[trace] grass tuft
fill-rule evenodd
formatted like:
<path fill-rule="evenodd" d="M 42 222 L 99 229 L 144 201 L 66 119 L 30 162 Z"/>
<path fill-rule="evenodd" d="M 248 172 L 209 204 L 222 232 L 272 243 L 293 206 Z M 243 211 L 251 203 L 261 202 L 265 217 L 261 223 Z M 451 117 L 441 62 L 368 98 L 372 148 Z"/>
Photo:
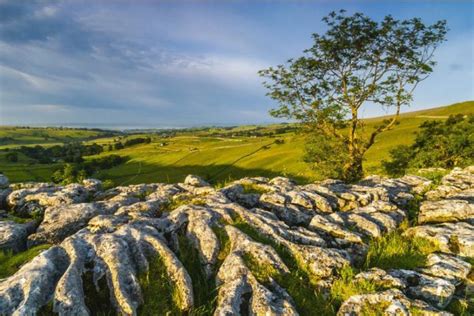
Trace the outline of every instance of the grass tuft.
<path fill-rule="evenodd" d="M 431 253 L 439 251 L 439 246 L 425 239 L 416 237 L 408 237 L 402 235 L 402 230 L 399 229 L 384 236 L 379 238 L 373 239 L 369 242 L 369 247 L 365 263 L 365 267 L 368 268 L 376 267 L 384 269 L 413 269 L 423 267 L 426 263 L 427 256 Z"/>
<path fill-rule="evenodd" d="M 190 195 L 183 194 L 176 197 L 171 200 L 164 208 L 169 210 L 173 210 L 181 206 L 186 205 L 194 205 L 205 206 L 206 202 L 203 198 Z"/>
<path fill-rule="evenodd" d="M 208 278 L 199 259 L 199 254 L 196 248 L 192 244 L 189 239 L 182 235 L 178 235 L 178 240 L 179 246 L 178 257 L 191 277 L 193 283 L 194 303 L 194 307 L 189 313 L 189 315 L 211 315 L 214 309 L 215 298 L 217 293 L 214 280 L 214 276 Z"/>
<path fill-rule="evenodd" d="M 31 260 L 43 251 L 51 247 L 51 245 L 45 244 L 41 245 L 31 248 L 23 252 L 15 254 L 10 251 L 0 251 L 0 279 L 5 278 L 12 275 L 20 269 L 20 267 Z"/>
<path fill-rule="evenodd" d="M 341 305 L 347 299 L 354 295 L 373 293 L 381 289 L 373 283 L 367 280 L 354 280 L 357 273 L 350 265 L 346 265 L 339 271 L 340 275 L 334 282 L 331 287 L 331 296 L 337 305 Z"/>
<path fill-rule="evenodd" d="M 280 257 L 290 270 L 290 274 L 280 275 L 274 268 L 267 266 L 263 267 L 253 260 L 251 254 L 246 254 L 244 258 L 247 265 L 259 282 L 263 284 L 268 283 L 268 276 L 272 277 L 279 285 L 283 287 L 294 300 L 296 308 L 301 315 L 335 315 L 338 306 L 329 298 L 327 298 L 317 290 L 316 285 L 317 280 L 310 275 L 297 261 L 285 247 L 262 235 L 256 231 L 253 227 L 239 219 L 234 222 L 235 226 L 256 241 L 273 247 Z"/>
<path fill-rule="evenodd" d="M 178 307 L 178 296 L 174 287 L 171 283 L 164 264 L 162 260 L 159 256 L 154 256 L 149 262 L 149 271 L 140 275 L 139 278 L 139 283 L 141 287 L 144 301 L 144 304 L 140 305 L 138 309 L 138 315 L 150 315 L 150 316 L 159 314 L 162 315 L 182 315 L 182 311 Z"/>
<path fill-rule="evenodd" d="M 242 186 L 245 194 L 261 194 L 268 193 L 269 191 L 269 190 L 260 186 L 256 184 L 250 183 L 243 183 Z"/>

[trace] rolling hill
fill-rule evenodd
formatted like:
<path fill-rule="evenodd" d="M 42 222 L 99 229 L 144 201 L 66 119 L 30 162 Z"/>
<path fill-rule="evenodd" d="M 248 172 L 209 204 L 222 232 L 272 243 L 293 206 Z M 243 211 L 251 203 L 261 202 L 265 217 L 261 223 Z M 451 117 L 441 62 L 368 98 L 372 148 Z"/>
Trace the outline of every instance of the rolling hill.
<path fill-rule="evenodd" d="M 117 185 L 123 184 L 182 181 L 185 176 L 190 173 L 199 175 L 214 183 L 222 182 L 246 176 L 270 176 L 283 175 L 293 178 L 299 182 L 308 182 L 319 178 L 318 172 L 310 169 L 302 159 L 305 141 L 304 136 L 292 130 L 278 134 L 274 131 L 283 125 L 254 126 L 227 128 L 200 129 L 176 132 L 174 136 L 166 136 L 154 134 L 138 135 L 152 137 L 151 143 L 137 145 L 118 150 L 105 151 L 99 155 L 87 157 L 87 160 L 112 154 L 128 157 L 128 161 L 124 164 L 99 172 L 93 176 L 103 179 L 110 179 Z M 364 165 L 367 173 L 382 173 L 380 162 L 389 157 L 389 150 L 398 145 L 411 143 L 420 124 L 427 120 L 442 120 L 453 114 L 474 114 L 474 100 L 446 106 L 402 114 L 399 124 L 392 130 L 382 134 L 367 154 Z M 13 181 L 49 181 L 51 175 L 61 164 L 37 164 L 26 157 L 20 157 L 19 163 L 8 163 L 4 157 L 5 153 L 0 153 L 0 169 Z M 86 142 L 102 144 L 106 148 L 116 140 L 118 136 L 99 138 L 95 135 L 86 135 L 95 138 Z M 365 120 L 365 131 L 369 132 L 386 117 L 378 117 Z M 257 130 L 264 136 L 242 136 L 242 131 Z M 137 135 L 121 136 L 121 140 L 137 137 Z M 44 139 L 38 142 L 44 144 Z"/>

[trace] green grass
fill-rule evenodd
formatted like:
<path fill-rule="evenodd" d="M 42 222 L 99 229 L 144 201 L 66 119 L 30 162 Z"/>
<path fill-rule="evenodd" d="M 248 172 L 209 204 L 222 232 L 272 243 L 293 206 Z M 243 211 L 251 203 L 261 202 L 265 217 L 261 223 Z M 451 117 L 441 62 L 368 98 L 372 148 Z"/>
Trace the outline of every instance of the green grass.
<path fill-rule="evenodd" d="M 179 250 L 177 255 L 192 279 L 193 284 L 194 302 L 194 306 L 189 314 L 197 316 L 200 315 L 211 315 L 215 307 L 215 301 L 217 293 L 214 276 L 208 278 L 199 259 L 199 253 L 189 240 L 189 239 L 182 235 L 178 235 Z"/>
<path fill-rule="evenodd" d="M 341 305 L 347 299 L 354 295 L 374 293 L 381 289 L 372 282 L 365 280 L 355 280 L 355 276 L 358 272 L 352 267 L 347 265 L 339 271 L 339 276 L 333 283 L 331 287 L 331 298 L 335 301 L 337 305 Z"/>
<path fill-rule="evenodd" d="M 106 151 L 98 156 L 116 154 L 130 158 L 127 163 L 96 173 L 94 177 L 113 180 L 116 185 L 158 182 L 174 182 L 183 181 L 187 174 L 196 174 L 215 184 L 231 179 L 236 179 L 248 176 L 288 176 L 301 183 L 313 181 L 321 177 L 316 170 L 311 170 L 302 159 L 305 145 L 305 141 L 303 135 L 291 131 L 273 136 L 249 137 L 231 135 L 243 130 L 275 131 L 280 125 L 268 126 L 242 126 L 228 130 L 216 128 L 205 131 L 183 131 L 172 137 L 164 137 L 149 134 L 125 136 L 121 139 L 137 137 L 151 136 L 152 140 L 151 144 L 141 144 L 120 150 Z M 427 120 L 445 120 L 449 114 L 474 113 L 474 100 L 439 108 L 402 114 L 400 122 L 394 129 L 380 135 L 371 149 L 367 152 L 364 166 L 367 174 L 382 173 L 381 160 L 389 158 L 389 150 L 398 145 L 411 143 L 420 124 Z M 49 181 L 52 173 L 61 166 L 58 164 L 42 165 L 34 164 L 26 157 L 20 157 L 19 163 L 9 163 L 4 157 L 5 153 L 0 152 L 0 170 L 6 174 L 12 182 L 27 181 Z M 370 133 L 384 118 L 365 119 L 365 133 Z M 118 137 L 89 140 L 105 146 L 111 143 Z M 27 141 L 31 144 L 45 144 L 42 140 L 35 136 Z M 68 131 L 75 137 L 93 137 L 93 135 L 84 135 L 79 131 Z M 33 130 L 22 130 L 21 133 L 27 136 Z M 211 134 L 216 131 L 223 134 L 219 137 Z M 284 140 L 281 144 L 274 143 L 276 139 Z M 87 157 L 87 159 L 98 158 L 95 156 Z M 57 139 L 67 136 L 61 135 Z M 167 146 L 160 146 L 165 142 Z"/>
<path fill-rule="evenodd" d="M 282 275 L 268 265 L 264 266 L 258 265 L 256 261 L 252 259 L 251 254 L 247 254 L 244 258 L 249 268 L 259 281 L 263 284 L 268 283 L 268 277 L 272 277 L 277 283 L 285 289 L 295 302 L 296 308 L 301 315 L 335 315 L 338 305 L 330 299 L 324 297 L 324 295 L 316 290 L 316 284 L 317 280 L 306 271 L 289 252 L 285 247 L 276 243 L 272 240 L 259 234 L 253 227 L 238 219 L 233 225 L 248 235 L 254 240 L 263 244 L 270 245 L 274 248 L 280 257 L 290 270 L 290 274 Z"/>
<path fill-rule="evenodd" d="M 379 238 L 373 239 L 369 242 L 369 247 L 366 259 L 365 266 L 366 268 L 377 267 L 384 269 L 413 269 L 422 267 L 426 264 L 427 256 L 431 253 L 438 251 L 440 247 L 425 239 L 414 237 L 408 237 L 403 235 L 401 230 L 397 230 Z"/>
<path fill-rule="evenodd" d="M 415 173 L 416 172 L 412 172 L 415 174 L 426 178 L 432 181 L 434 186 L 436 186 L 440 184 L 442 179 L 445 175 L 449 173 L 449 170 L 444 170 L 424 171 L 422 170 Z"/>
<path fill-rule="evenodd" d="M 181 195 L 178 195 L 174 197 L 171 201 L 164 206 L 163 205 L 162 209 L 173 210 L 181 206 L 186 205 L 197 205 L 202 206 L 206 204 L 204 199 L 203 198 L 185 194 Z"/>
<path fill-rule="evenodd" d="M 92 313 L 94 315 L 111 316 L 116 314 L 110 302 L 110 291 L 105 277 L 100 278 L 97 282 L 98 288 L 96 288 L 95 283 L 93 277 L 92 267 L 88 267 L 92 270 L 86 272 L 82 274 L 82 280 L 84 293 L 85 303 L 88 308 Z M 44 313 L 47 315 L 49 313 Z"/>
<path fill-rule="evenodd" d="M 164 264 L 162 260 L 159 256 L 154 256 L 149 265 L 149 271 L 139 276 L 139 282 L 142 290 L 143 298 L 145 303 L 139 306 L 138 311 L 138 315 L 181 315 L 182 313 L 177 306 L 178 306 L 179 298 L 174 287 L 171 283 Z"/>
<path fill-rule="evenodd" d="M 263 194 L 269 192 L 269 190 L 262 187 L 256 184 L 246 183 L 245 182 L 242 186 L 245 194 Z"/>
<path fill-rule="evenodd" d="M 0 126 L 0 148 L 12 148 L 22 146 L 41 144 L 41 145 L 50 146 L 72 141 L 82 141 L 94 139 L 102 136 L 105 132 L 94 130 L 90 130 L 78 128 L 61 128 L 49 127 L 45 128 L 41 127 L 24 127 L 4 126 Z"/>
<path fill-rule="evenodd" d="M 10 251 L 0 251 L 0 279 L 5 278 L 12 275 L 20 269 L 20 267 L 31 260 L 44 250 L 48 249 L 52 245 L 45 244 L 39 245 L 31 248 L 23 252 L 15 254 Z"/>
<path fill-rule="evenodd" d="M 474 298 L 470 297 L 472 298 L 464 298 L 460 299 L 456 298 L 452 300 L 448 306 L 446 307 L 446 311 L 453 313 L 455 315 L 461 316 L 465 316 L 474 315 Z"/>
<path fill-rule="evenodd" d="M 12 221 L 16 223 L 23 224 L 28 223 L 36 219 L 33 218 L 29 218 L 19 217 L 12 214 L 8 214 L 8 217 L 4 218 L 0 218 L 0 221 Z"/>

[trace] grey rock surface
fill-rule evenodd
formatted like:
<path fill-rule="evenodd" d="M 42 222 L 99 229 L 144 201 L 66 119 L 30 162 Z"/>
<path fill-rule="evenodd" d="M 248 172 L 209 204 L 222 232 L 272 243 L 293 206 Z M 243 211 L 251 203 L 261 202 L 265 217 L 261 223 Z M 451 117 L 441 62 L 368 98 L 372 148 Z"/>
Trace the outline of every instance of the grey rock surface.
<path fill-rule="evenodd" d="M 403 231 L 406 238 L 426 239 L 436 245 L 437 252 L 427 255 L 425 265 L 412 270 L 372 268 L 359 272 L 352 282 L 368 282 L 375 285 L 376 292 L 349 297 L 340 308 L 337 315 L 362 315 L 368 308 L 389 315 L 410 315 L 414 309 L 428 315 L 451 315 L 443 310 L 453 298 L 472 292 L 472 268 L 466 257 L 474 257 L 473 188 L 473 168 L 455 169 L 442 178 L 440 186 L 425 193 L 432 185 L 431 181 L 417 176 L 406 176 L 396 179 L 371 176 L 356 184 L 347 184 L 337 180 L 326 180 L 300 186 L 283 176 L 270 179 L 259 177 L 240 179 L 221 189 L 215 189 L 197 176 L 188 176 L 183 183 L 171 184 L 154 183 L 115 187 L 104 191 L 99 180 L 89 179 L 80 184 L 61 186 L 44 183 L 7 184 L 0 190 L 7 207 L 0 217 L 0 250 L 24 251 L 26 247 L 46 243 L 54 245 L 22 266 L 12 275 L 0 280 L 0 315 L 34 315 L 47 304 L 52 303 L 53 310 L 61 315 L 89 315 L 95 312 L 88 305 L 84 288 L 105 283 L 113 311 L 119 314 L 136 315 L 141 305 L 146 303 L 140 279 L 157 261 L 163 266 L 164 277 L 178 297 L 173 302 L 181 313 L 191 313 L 196 306 L 196 281 L 185 265 L 183 249 L 194 248 L 204 278 L 215 284 L 216 315 L 298 315 L 299 307 L 289 293 L 293 293 L 277 282 L 299 269 L 313 281 L 314 290 L 326 295 L 345 267 L 363 264 L 371 241 L 399 231 L 407 225 L 409 207 L 417 196 L 423 199 L 418 216 L 418 224 Z M 39 217 L 39 225 L 14 223 L 14 216 L 33 216 Z M 259 273 L 258 267 L 276 273 L 279 277 Z M 92 275 L 92 284 L 83 284 L 91 280 L 84 275 Z"/>

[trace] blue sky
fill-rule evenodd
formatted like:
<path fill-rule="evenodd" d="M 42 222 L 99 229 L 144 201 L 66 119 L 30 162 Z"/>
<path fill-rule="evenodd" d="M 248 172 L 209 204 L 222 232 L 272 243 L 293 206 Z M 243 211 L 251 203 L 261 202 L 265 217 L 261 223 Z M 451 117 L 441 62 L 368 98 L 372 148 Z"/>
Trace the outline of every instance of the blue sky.
<path fill-rule="evenodd" d="M 267 97 L 256 72 L 260 69 L 279 64 L 292 57 L 300 56 L 303 50 L 311 46 L 311 34 L 325 31 L 321 18 L 332 10 L 345 9 L 350 13 L 362 12 L 378 20 L 389 14 L 401 19 L 417 16 L 427 23 L 432 23 L 440 19 L 447 19 L 449 28 L 448 39 L 438 50 L 435 57 L 439 64 L 430 78 L 420 84 L 410 110 L 426 108 L 474 99 L 474 2 L 470 1 L 142 1 L 97 1 L 87 0 L 55 1 L 0 1 L 0 124 L 99 124 L 158 127 L 222 124 L 268 123 L 273 121 L 267 111 L 275 104 Z M 366 106 L 363 111 L 364 117 L 385 114 L 382 109 Z"/>

